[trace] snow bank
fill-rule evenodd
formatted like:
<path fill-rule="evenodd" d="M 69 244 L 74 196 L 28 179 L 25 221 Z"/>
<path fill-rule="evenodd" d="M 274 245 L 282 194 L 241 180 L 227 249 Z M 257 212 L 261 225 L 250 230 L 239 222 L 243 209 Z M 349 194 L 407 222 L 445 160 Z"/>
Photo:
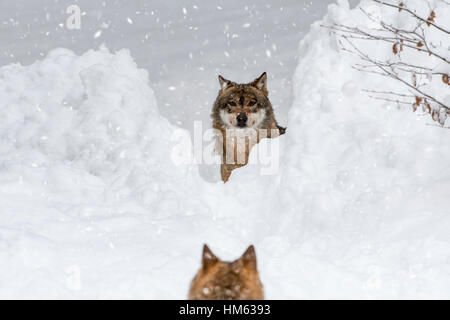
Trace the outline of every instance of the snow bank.
<path fill-rule="evenodd" d="M 359 62 L 358 58 L 339 50 L 337 36 L 321 26 L 336 23 L 346 23 L 366 28 L 372 23 L 359 8 L 350 10 L 346 0 L 330 6 L 328 14 L 323 21 L 316 22 L 299 46 L 299 62 L 294 78 L 294 103 L 289 112 L 286 136 L 282 137 L 279 174 L 272 176 L 258 176 L 254 167 L 240 169 L 230 180 L 230 184 L 244 208 L 234 208 L 239 220 L 257 211 L 255 219 L 260 225 L 248 226 L 246 230 L 254 234 L 247 238 L 255 243 L 261 260 L 260 264 L 268 298 L 448 298 L 450 294 L 449 268 L 450 254 L 450 196 L 450 170 L 447 165 L 450 160 L 450 132 L 435 125 L 428 115 L 412 112 L 411 106 L 400 110 L 396 104 L 372 99 L 363 89 L 402 91 L 403 87 L 382 77 L 358 72 L 351 67 Z M 376 12 L 393 23 L 405 23 L 405 17 L 396 10 L 387 9 L 368 1 L 363 1 L 360 6 L 370 12 Z M 392 56 L 392 46 L 384 47 L 375 42 L 362 44 L 364 49 L 380 58 Z M 429 90 L 436 90 L 443 99 L 450 97 L 450 92 L 440 80 L 429 85 Z M 436 2 L 436 19 L 448 16 L 448 9 Z M 421 1 L 409 1 L 407 5 L 425 10 Z M 212 241 L 218 248 L 224 244 Z M 246 204 L 244 200 L 247 194 L 251 195 Z M 440 39 L 444 47 L 446 39 Z"/>
<path fill-rule="evenodd" d="M 435 126 L 428 116 L 413 113 L 410 107 L 400 111 L 396 104 L 371 99 L 362 89 L 388 90 L 399 91 L 404 89 L 396 82 L 387 82 L 386 78 L 360 73 L 350 67 L 359 62 L 357 57 L 339 51 L 336 36 L 320 26 L 343 23 L 367 27 L 371 22 L 359 9 L 349 10 L 347 1 L 340 1 L 338 5 L 330 5 L 327 18 L 314 24 L 309 34 L 299 45 L 300 59 L 294 78 L 295 102 L 289 113 L 287 143 L 289 149 L 283 163 L 279 193 L 280 217 L 285 225 L 278 231 L 297 247 L 287 255 L 292 263 L 299 260 L 297 281 L 298 285 L 297 297 L 362 298 L 416 298 L 449 297 L 450 291 L 449 271 L 450 227 L 450 170 L 447 165 L 450 159 L 449 131 Z M 396 10 L 381 7 L 369 1 L 363 1 L 360 6 L 370 12 L 379 12 L 380 16 L 395 23 L 404 23 L 405 17 Z M 364 50 L 380 57 L 392 55 L 392 49 L 373 43 L 365 43 Z M 436 12 L 442 22 L 449 12 L 444 10 L 445 4 L 436 2 Z M 450 91 L 437 81 L 433 88 L 450 97 Z M 408 6 L 422 8 L 422 1 L 408 1 Z M 292 231 L 293 226 L 297 226 L 297 232 Z"/>
<path fill-rule="evenodd" d="M 344 0 L 332 6 L 323 21 L 315 23 L 299 47 L 299 62 L 294 79 L 295 102 L 290 110 L 287 135 L 261 143 L 256 151 L 278 143 L 281 156 L 277 175 L 259 175 L 262 165 L 253 165 L 236 170 L 227 184 L 205 182 L 199 177 L 197 165 L 175 166 L 170 157 L 178 142 L 171 138 L 180 130 L 161 117 L 145 71 L 138 69 L 126 50 L 111 54 L 105 48 L 78 56 L 66 50 L 55 49 L 43 60 L 27 67 L 12 65 L 0 68 L 0 284 L 0 297 L 59 298 L 185 298 L 190 281 L 199 266 L 201 244 L 207 242 L 218 256 L 228 260 L 235 258 L 252 242 L 256 247 L 261 275 L 267 298 L 425 298 L 450 296 L 449 268 L 450 254 L 450 170 L 448 166 L 450 158 L 449 131 L 432 125 L 427 117 L 369 98 L 361 89 L 392 86 L 380 78 L 359 73 L 351 68 L 357 58 L 338 51 L 336 36 L 320 26 L 335 21 L 351 21 L 363 25 L 368 23 L 358 9 L 350 10 Z M 394 10 L 382 13 L 394 17 L 399 14 Z M 368 49 L 387 54 L 381 47 Z M 375 6 L 370 2 L 363 2 L 361 6 Z"/>
<path fill-rule="evenodd" d="M 57 49 L 50 52 L 44 60 L 27 67 L 12 65 L 0 68 L 0 137 L 0 203 L 1 213 L 0 241 L 1 297 L 45 297 L 86 296 L 93 297 L 132 296 L 136 294 L 133 290 L 115 291 L 117 284 L 114 277 L 123 277 L 122 271 L 131 277 L 130 283 L 143 284 L 139 277 L 150 277 L 150 275 L 131 272 L 130 267 L 138 262 L 130 260 L 136 247 L 142 247 L 144 251 L 156 244 L 149 239 L 163 229 L 164 225 L 157 224 L 158 219 L 181 214 L 184 205 L 191 200 L 189 183 L 196 182 L 189 168 L 174 165 L 168 158 L 174 145 L 171 137 L 176 128 L 158 113 L 155 97 L 149 86 L 147 72 L 138 68 L 126 50 L 111 54 L 105 49 L 90 51 L 79 57 L 67 50 Z M 158 293 L 145 288 L 146 296 L 156 298 Z M 157 265 L 164 262 L 151 259 Z M 120 281 L 121 285 L 126 286 L 127 281 Z M 122 243 L 122 250 L 116 249 Z"/>

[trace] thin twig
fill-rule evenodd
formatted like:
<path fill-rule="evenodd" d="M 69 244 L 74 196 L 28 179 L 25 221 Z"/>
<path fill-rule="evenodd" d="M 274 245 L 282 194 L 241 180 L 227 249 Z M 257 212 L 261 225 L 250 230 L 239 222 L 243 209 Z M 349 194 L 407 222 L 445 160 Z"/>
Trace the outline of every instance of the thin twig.
<path fill-rule="evenodd" d="M 391 78 L 399 81 L 414 91 L 439 105 L 446 110 L 450 110 L 450 108 L 435 98 L 424 92 L 418 88 L 412 85 L 400 77 L 391 66 L 388 71 L 387 67 L 380 64 L 375 60 L 371 58 L 365 53 L 363 52 L 354 45 L 352 41 L 351 41 L 344 36 L 343 37 L 352 47 L 362 59 L 371 63 L 383 72 L 379 73 L 380 74 Z M 364 69 L 360 70 L 364 72 Z"/>
<path fill-rule="evenodd" d="M 415 95 L 410 95 L 398 93 L 390 91 L 380 91 L 365 89 L 362 90 L 362 91 L 370 93 L 381 94 L 393 95 L 402 97 L 411 98 L 415 98 Z"/>
<path fill-rule="evenodd" d="M 384 97 L 380 97 L 369 95 L 370 98 L 383 101 L 392 102 L 399 104 L 408 105 L 408 106 L 412 106 L 412 102 L 408 102 L 392 99 Z"/>
<path fill-rule="evenodd" d="M 331 26 L 323 26 L 337 32 L 341 32 L 343 36 L 345 36 L 348 38 L 364 40 L 378 40 L 393 44 L 397 44 L 400 40 L 403 42 L 401 45 L 408 48 L 431 55 L 449 64 L 450 64 L 449 60 L 432 50 L 424 35 L 417 34 L 417 31 L 411 31 L 397 28 L 388 24 L 382 23 L 382 27 L 387 31 L 394 34 L 400 34 L 401 38 L 389 36 L 375 35 L 368 32 L 362 30 L 356 27 L 350 27 L 343 25 L 338 24 L 334 24 Z M 426 49 L 419 47 L 420 42 Z M 413 37 L 406 36 L 411 34 Z M 421 30 L 423 34 L 423 29 L 421 29 Z"/>
<path fill-rule="evenodd" d="M 403 10 L 416 18 L 421 21 L 433 26 L 439 30 L 448 34 L 450 34 L 450 31 L 447 30 L 437 25 L 432 21 L 425 19 L 421 17 L 411 10 L 409 9 L 404 5 L 402 6 L 396 5 L 382 1 L 378 0 L 373 0 L 373 1 L 386 6 L 395 8 L 401 11 L 402 10 Z"/>

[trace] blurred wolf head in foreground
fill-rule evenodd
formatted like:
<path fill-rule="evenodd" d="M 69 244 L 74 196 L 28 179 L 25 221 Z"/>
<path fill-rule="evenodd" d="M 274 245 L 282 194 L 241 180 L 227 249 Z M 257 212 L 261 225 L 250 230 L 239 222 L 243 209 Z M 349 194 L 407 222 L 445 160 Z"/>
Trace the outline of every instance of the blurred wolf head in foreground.
<path fill-rule="evenodd" d="M 263 288 L 259 278 L 255 250 L 252 244 L 248 248 L 240 258 L 232 262 L 223 262 L 213 254 L 207 245 L 204 245 L 202 257 L 202 264 L 200 269 L 192 281 L 189 292 L 188 299 L 195 300 L 260 300 L 264 299 Z"/>
<path fill-rule="evenodd" d="M 220 132 L 218 136 L 217 149 L 222 156 L 221 176 L 223 181 L 226 182 L 231 174 L 231 171 L 248 163 L 248 158 L 251 148 L 263 138 L 273 138 L 285 133 L 285 128 L 279 126 L 276 121 L 271 103 L 268 97 L 267 82 L 267 74 L 264 72 L 263 74 L 251 82 L 244 84 L 239 84 L 226 79 L 219 75 L 220 90 L 214 104 L 212 113 L 213 123 L 213 128 Z"/>

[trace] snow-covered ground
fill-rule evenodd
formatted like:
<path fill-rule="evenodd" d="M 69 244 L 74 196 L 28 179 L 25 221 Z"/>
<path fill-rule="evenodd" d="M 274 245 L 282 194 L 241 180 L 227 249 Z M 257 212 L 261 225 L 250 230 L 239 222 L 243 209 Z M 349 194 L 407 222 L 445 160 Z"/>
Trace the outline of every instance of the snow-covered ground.
<path fill-rule="evenodd" d="M 251 242 L 255 245 L 266 298 L 278 299 L 319 298 L 450 298 L 450 144 L 450 131 L 433 125 L 429 117 L 369 98 L 361 89 L 375 86 L 380 89 L 397 85 L 372 75 L 362 74 L 351 68 L 357 58 L 339 51 L 335 35 L 320 25 L 347 21 L 364 26 L 368 23 L 359 9 L 351 10 L 345 0 L 329 7 L 325 19 L 315 23 L 299 45 L 307 24 L 323 15 L 316 1 L 313 9 L 293 1 L 267 9 L 266 4 L 225 4 L 187 4 L 176 9 L 161 2 L 157 11 L 142 1 L 126 7 L 121 0 L 110 4 L 79 2 L 88 20 L 77 35 L 57 26 L 64 22 L 66 3 L 46 1 L 47 22 L 37 18 L 38 7 L 28 8 L 25 1 L 0 3 L 2 26 L 2 41 L 11 44 L 4 52 L 0 72 L 0 285 L 1 298 L 185 298 L 190 281 L 199 266 L 201 245 L 207 242 L 217 255 L 228 260 L 238 257 Z M 259 148 L 280 143 L 280 169 L 273 175 L 260 175 L 260 166 L 253 165 L 235 171 L 227 185 L 202 171 L 203 165 L 188 164 L 176 165 L 172 160 L 180 142 L 172 137 L 192 133 L 193 120 L 202 120 L 207 126 L 211 104 L 217 91 L 217 72 L 242 82 L 258 75 L 263 69 L 269 73 L 269 90 L 281 123 L 289 126 L 286 136 L 262 143 Z M 395 21 L 400 13 L 379 8 L 366 0 L 361 5 Z M 445 24 L 443 4 L 436 0 L 437 21 Z M 15 39 L 20 28 L 28 29 L 32 41 Z M 379 55 L 391 54 L 390 48 L 366 47 Z M 8 63 L 19 61 L 26 64 L 36 61 L 36 51 L 45 53 L 41 60 L 26 66 Z M 55 25 L 54 36 L 41 34 L 50 23 Z M 5 9 L 27 17 L 8 19 Z M 435 88 L 448 100 L 447 87 Z M 103 42 L 111 49 L 90 50 Z M 153 21 L 153 27 L 147 30 L 145 21 Z M 60 45 L 71 48 L 50 50 Z M 131 50 L 111 51 L 123 47 Z M 167 25 L 158 29 L 155 24 Z"/>

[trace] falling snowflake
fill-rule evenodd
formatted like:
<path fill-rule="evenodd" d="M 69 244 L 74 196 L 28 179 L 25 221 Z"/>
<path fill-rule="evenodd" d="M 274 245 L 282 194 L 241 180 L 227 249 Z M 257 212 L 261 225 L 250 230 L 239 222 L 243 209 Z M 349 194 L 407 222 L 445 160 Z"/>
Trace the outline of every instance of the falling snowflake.
<path fill-rule="evenodd" d="M 99 30 L 94 34 L 94 38 L 96 39 L 99 38 L 102 34 L 102 32 L 103 31 Z"/>

